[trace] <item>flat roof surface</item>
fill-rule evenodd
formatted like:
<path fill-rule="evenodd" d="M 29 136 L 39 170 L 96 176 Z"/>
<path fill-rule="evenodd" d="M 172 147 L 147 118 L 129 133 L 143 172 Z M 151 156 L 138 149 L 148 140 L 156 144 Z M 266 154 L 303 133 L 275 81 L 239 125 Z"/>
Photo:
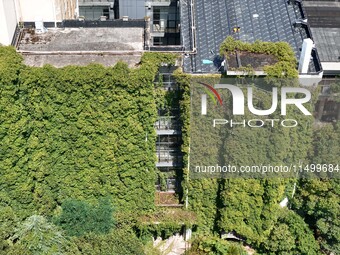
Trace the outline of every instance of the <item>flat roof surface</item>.
<path fill-rule="evenodd" d="M 135 27 L 131 28 L 107 28 L 98 27 L 94 28 L 75 28 L 53 29 L 48 29 L 47 33 L 40 34 L 25 32 L 18 49 L 28 51 L 96 51 L 135 50 L 143 50 L 144 41 L 143 40 L 144 29 Z"/>
<path fill-rule="evenodd" d="M 322 28 L 324 27 L 315 28 L 311 28 L 313 35 L 314 39 L 314 43 L 316 44 L 321 62 L 340 62 L 340 27 L 338 28 Z"/>
<path fill-rule="evenodd" d="M 99 63 L 108 66 L 113 66 L 119 61 L 127 62 L 130 67 L 135 66 L 140 60 L 142 53 L 144 42 L 144 29 L 135 27 L 123 28 L 105 28 L 98 27 L 94 28 L 76 28 L 54 29 L 49 29 L 47 33 L 39 34 L 34 33 L 33 31 L 26 30 L 17 50 L 23 52 L 24 60 L 27 65 L 34 66 L 42 66 L 45 64 L 50 64 L 57 67 L 62 67 L 68 65 L 86 65 L 92 63 Z M 90 54 L 85 52 L 91 52 Z"/>
<path fill-rule="evenodd" d="M 315 44 L 316 44 L 321 62 L 340 62 L 340 2 L 322 1 L 304 1 L 305 10 L 307 14 L 309 24 L 310 24 Z M 333 65 L 323 65 L 324 69 L 334 69 Z M 337 70 L 340 67 L 336 67 Z"/>
<path fill-rule="evenodd" d="M 291 45 L 298 59 L 303 40 L 308 37 L 303 29 L 294 28 L 293 24 L 302 17 L 301 13 L 297 5 L 288 4 L 286 0 L 195 0 L 194 14 L 196 26 L 197 54 L 191 57 L 185 58 L 185 71 L 190 72 L 195 72 L 212 73 L 217 72 L 218 67 L 213 64 L 203 64 L 203 60 L 209 60 L 213 61 L 219 53 L 219 47 L 223 40 L 229 35 L 246 42 L 253 42 L 257 40 L 274 42 L 281 41 L 286 41 Z M 190 37 L 190 25 L 185 28 L 186 24 L 182 22 L 182 33 L 184 46 L 189 47 Z M 233 33 L 233 27 L 240 27 L 240 33 Z"/>
<path fill-rule="evenodd" d="M 308 18 L 308 23 L 309 23 L 311 27 L 318 27 L 339 28 L 340 26 L 340 2 L 328 1 L 304 1 L 304 5 Z"/>

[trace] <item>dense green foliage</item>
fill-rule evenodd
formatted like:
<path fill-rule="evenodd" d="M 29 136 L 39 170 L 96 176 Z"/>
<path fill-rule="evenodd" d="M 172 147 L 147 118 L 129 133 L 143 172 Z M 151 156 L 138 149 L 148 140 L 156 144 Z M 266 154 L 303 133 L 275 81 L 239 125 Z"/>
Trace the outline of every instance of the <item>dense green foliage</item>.
<path fill-rule="evenodd" d="M 200 110 L 200 93 L 193 89 L 192 100 L 191 145 L 191 164 L 213 165 L 220 161 L 220 165 L 248 166 L 257 165 L 283 165 L 292 163 L 296 164 L 301 160 L 305 160 L 312 142 L 312 118 L 301 116 L 300 112 L 291 109 L 288 116 L 299 121 L 298 128 L 287 128 L 266 126 L 262 128 L 245 128 L 238 126 L 231 128 L 226 125 L 222 128 L 212 128 L 206 124 L 207 120 L 194 110 Z M 252 179 L 236 178 L 227 180 L 211 179 L 207 178 L 197 179 L 192 175 L 189 184 L 189 200 L 190 208 L 198 214 L 198 224 L 202 232 L 211 231 L 233 231 L 247 239 L 247 242 L 257 246 L 264 242 L 269 236 L 269 229 L 277 220 L 280 209 L 279 204 L 284 198 L 292 187 L 293 179 Z M 255 108 L 269 109 L 271 103 L 267 92 L 256 89 L 254 100 Z M 192 86 L 198 86 L 197 81 L 209 84 L 219 84 L 219 79 L 200 77 L 192 79 Z M 223 97 L 226 109 L 231 108 L 231 96 L 219 91 Z M 221 119 L 234 119 L 241 121 L 239 117 L 221 114 Z M 254 116 L 247 112 L 244 119 L 259 119 L 259 116 Z M 264 118 L 281 119 L 279 112 Z M 219 113 L 219 105 L 212 109 Z M 204 160 L 210 160 L 208 164 Z M 211 104 L 209 110 L 212 111 Z"/>
<path fill-rule="evenodd" d="M 70 238 L 57 226 L 47 221 L 45 217 L 37 215 L 33 215 L 22 222 L 17 222 L 13 224 L 0 225 L 0 229 L 1 233 L 5 233 L 6 237 L 2 236 L 2 240 L 0 252 L 1 255 L 19 255 L 17 254 L 34 255 L 61 254 L 70 255 L 90 254 L 111 255 L 144 255 L 143 245 L 130 228 L 125 226 L 117 228 L 105 234 L 97 234 L 93 232 L 88 233 L 82 236 Z M 3 220 L 7 216 L 7 223 L 13 219 L 7 214 L 1 214 Z M 5 209 L 0 212 L 5 213 Z"/>
<path fill-rule="evenodd" d="M 268 42 L 256 41 L 253 43 L 249 43 L 237 40 L 235 40 L 232 36 L 228 36 L 222 43 L 220 47 L 220 54 L 223 55 L 227 52 L 232 52 L 236 50 L 241 51 L 248 51 L 248 52 L 264 54 L 272 55 L 277 58 L 278 62 L 276 64 L 269 66 L 265 66 L 264 70 L 268 76 L 277 77 L 297 77 L 298 75 L 296 68 L 297 61 L 296 60 L 295 54 L 290 45 L 286 42 Z"/>
<path fill-rule="evenodd" d="M 190 85 L 191 83 L 190 76 L 184 73 L 179 69 L 174 73 L 174 77 L 176 78 L 176 82 L 179 87 L 180 93 L 179 103 L 180 111 L 181 128 L 182 134 L 182 140 L 181 151 L 183 155 L 182 180 L 182 187 L 184 192 L 183 196 L 183 200 L 186 200 L 188 195 L 188 188 L 189 174 L 188 170 L 189 160 L 189 155 L 190 133 L 190 113 L 191 107 L 190 102 Z"/>
<path fill-rule="evenodd" d="M 91 255 L 95 254 L 106 255 L 149 255 L 144 253 L 143 244 L 129 228 L 123 227 L 110 232 L 109 234 L 103 235 L 98 235 L 91 233 L 73 240 L 78 247 L 80 254 L 85 255 Z"/>
<path fill-rule="evenodd" d="M 192 77 L 179 71 L 174 74 L 180 89 L 179 97 L 174 101 L 174 92 L 166 92 L 160 87 L 154 88 L 154 80 L 160 65 L 174 64 L 176 55 L 145 53 L 138 68 L 130 69 L 122 61 L 110 69 L 96 64 L 85 67 L 71 66 L 59 69 L 49 66 L 38 68 L 23 66 L 21 57 L 11 47 L 0 47 L 0 254 L 94 254 L 141 255 L 146 254 L 143 245 L 154 236 L 167 237 L 181 230 L 183 223 L 206 237 L 194 239 L 191 254 L 243 254 L 242 247 L 212 236 L 225 232 L 233 232 L 261 254 L 319 254 L 319 244 L 322 251 L 340 253 L 340 232 L 339 211 L 340 184 L 338 180 L 275 179 L 192 179 L 189 171 L 192 149 L 203 158 L 216 159 L 216 154 L 224 163 L 233 165 L 288 164 L 301 162 L 320 163 L 337 163 L 339 159 L 340 132 L 339 125 L 327 126 L 316 130 L 312 128 L 313 118 L 301 116 L 300 112 L 289 107 L 288 116 L 299 121 L 298 128 L 288 129 L 267 127 L 254 129 L 236 127 L 212 132 L 199 122 L 191 122 L 198 114 L 191 109 L 199 109 L 199 94 L 190 89 L 202 81 L 211 84 L 219 83 L 220 78 L 204 77 Z M 155 168 L 155 138 L 154 123 L 157 116 L 156 108 L 164 108 L 179 103 L 182 130 L 183 174 L 183 202 L 188 201 L 189 210 L 154 210 L 154 185 L 157 175 L 162 175 Z M 267 73 L 274 77 L 296 77 L 294 54 L 286 43 L 243 43 L 228 37 L 221 47 L 221 52 L 240 50 L 274 55 L 279 61 L 275 66 L 266 68 Z M 267 90 L 271 88 L 265 86 L 260 89 L 255 89 L 254 108 L 268 109 L 272 103 Z M 284 197 L 291 197 L 294 182 L 298 187 L 290 210 L 278 206 Z M 231 95 L 223 94 L 226 109 L 231 107 Z M 218 113 L 224 118 L 231 118 L 231 114 Z M 255 117 L 247 111 L 245 117 L 249 119 Z M 268 117 L 282 119 L 277 113 Z M 278 86 L 289 86 L 283 82 Z M 312 104 L 307 106 L 312 112 Z"/>
<path fill-rule="evenodd" d="M 33 254 L 77 254 L 77 249 L 75 245 L 64 237 L 61 231 L 59 231 L 57 227 L 50 223 L 42 216 L 37 215 L 33 215 L 25 220 L 22 224 L 20 224 L 14 235 L 10 238 L 15 241 L 17 245 L 13 246 L 15 251 L 16 250 L 21 247 L 28 253 Z"/>
<path fill-rule="evenodd" d="M 201 255 L 199 254 L 206 255 L 244 255 L 248 254 L 240 244 L 236 244 L 225 240 L 222 240 L 218 237 L 214 237 L 207 236 L 203 237 L 199 237 L 194 240 L 191 248 L 188 252 L 187 254 L 190 255 Z"/>
<path fill-rule="evenodd" d="M 29 254 L 22 251 L 31 238 L 31 232 L 26 232 L 13 240 L 14 246 L 9 250 L 11 239 L 15 234 L 15 226 L 19 229 L 26 226 L 30 216 L 35 214 L 58 218 L 56 223 L 66 230 L 64 234 L 84 237 L 84 242 L 88 244 L 87 254 L 104 254 L 108 240 L 116 243 L 107 254 L 141 254 L 137 238 L 133 249 L 134 242 L 121 238 L 126 234 L 132 241 L 135 236 L 129 229 L 123 231 L 119 225 L 111 234 L 113 212 L 108 204 L 92 207 L 103 197 L 108 197 L 116 213 L 133 212 L 135 217 L 154 209 L 154 185 L 156 176 L 155 161 L 155 135 L 154 125 L 157 115 L 154 82 L 159 66 L 175 63 L 176 55 L 145 53 L 138 68 L 130 69 L 126 64 L 121 62 L 110 68 L 95 64 L 84 67 L 70 66 L 58 69 L 51 66 L 37 68 L 25 66 L 21 63 L 22 59 L 12 47 L 0 47 L 0 209 L 2 213 L 1 222 L 1 247 L 8 254 Z M 53 235 L 47 234 L 46 249 L 54 252 Z M 43 226 L 57 234 L 57 226 L 39 220 Z M 45 251 L 31 251 L 35 254 L 45 254 Z"/>
<path fill-rule="evenodd" d="M 144 54 L 140 68 L 129 70 L 126 64 L 118 63 L 114 68 L 105 68 L 99 65 L 91 65 L 87 67 L 79 67 L 71 66 L 59 69 L 48 66 L 41 68 L 26 67 L 18 65 L 16 54 L 8 48 L 1 48 L 3 58 L 1 63 L 8 60 L 8 55 L 12 56 L 7 63 L 9 72 L 2 74 L 0 106 L 1 123 L 0 136 L 1 143 L 0 160 L 1 164 L 0 197 L 14 208 L 20 208 L 24 217 L 34 210 L 49 215 L 57 205 L 69 198 L 92 200 L 101 196 L 112 196 L 114 205 L 119 209 L 130 210 L 144 210 L 153 208 L 155 171 L 155 132 L 153 127 L 156 117 L 153 82 L 159 65 L 170 59 L 161 55 Z M 20 74 L 14 78 L 15 71 Z"/>
<path fill-rule="evenodd" d="M 187 228 L 191 228 L 196 222 L 196 218 L 195 214 L 190 211 L 179 208 L 158 208 L 152 213 L 150 213 L 139 218 L 135 225 L 137 232 L 137 236 L 141 238 L 144 242 L 152 240 L 152 237 L 161 237 L 163 240 L 177 233 L 180 233 L 184 224 Z M 153 224 L 156 222 L 158 224 Z"/>
<path fill-rule="evenodd" d="M 61 215 L 57 218 L 56 223 L 62 227 L 67 235 L 72 236 L 81 236 L 86 234 L 92 232 L 96 234 L 107 234 L 114 225 L 113 216 L 113 209 L 108 199 L 104 199 L 106 200 L 101 200 L 97 206 L 90 205 L 83 201 L 69 200 L 64 201 L 62 205 L 62 210 Z"/>
<path fill-rule="evenodd" d="M 192 175 L 188 183 L 189 191 L 189 206 L 198 216 L 197 222 L 199 233 L 208 233 L 233 232 L 244 239 L 246 243 L 264 254 L 319 254 L 320 250 L 318 243 L 319 239 L 308 221 L 309 217 L 300 213 L 301 217 L 295 212 L 280 208 L 279 203 L 286 197 L 291 197 L 293 187 L 296 182 L 302 193 L 304 188 L 299 186 L 303 184 L 303 180 L 272 178 L 274 179 L 211 179 L 207 178 L 195 179 Z M 200 120 L 200 94 L 207 93 L 198 82 L 203 82 L 211 85 L 221 83 L 219 78 L 200 77 L 194 76 L 192 80 L 191 101 L 192 107 L 190 127 L 191 132 L 190 149 L 190 164 L 212 165 L 203 163 L 205 159 L 210 162 L 224 162 L 224 165 L 257 165 L 266 164 L 277 165 L 298 164 L 298 162 L 308 162 L 311 157 L 318 160 L 318 164 L 324 161 L 329 163 L 338 161 L 339 156 L 338 141 L 335 137 L 320 137 L 322 132 L 313 131 L 313 118 L 304 116 L 293 108 L 288 109 L 288 113 L 285 117 L 297 120 L 299 124 L 297 128 L 286 129 L 278 126 L 274 128 L 268 127 L 254 129 L 234 127 L 224 127 L 218 130 L 209 128 Z M 284 43 L 273 44 L 257 42 L 253 45 L 226 38 L 225 44 L 221 46 L 221 52 L 235 49 L 274 55 L 280 61 L 268 75 L 272 77 L 296 77 L 297 73 L 295 69 L 296 62 L 293 51 Z M 294 80 L 278 80 L 266 79 L 259 89 L 252 84 L 255 94 L 253 103 L 256 109 L 269 109 L 271 105 L 271 99 L 265 90 L 270 90 L 270 84 L 280 87 L 285 86 L 298 86 Z M 213 108 L 211 101 L 208 109 L 215 112 L 214 118 L 241 120 L 246 119 L 262 119 L 262 116 L 255 116 L 248 112 L 241 118 L 221 111 L 218 104 Z M 232 108 L 232 101 L 229 95 L 219 90 L 223 98 L 223 107 Z M 333 207 L 327 208 L 327 213 L 333 212 L 332 220 L 336 216 L 335 212 L 338 208 L 339 200 L 333 200 Z M 329 235 L 333 235 L 340 232 L 333 225 L 327 225 L 324 229 L 334 228 Z M 305 105 L 311 113 L 317 96 L 313 96 L 311 104 Z M 271 119 L 282 119 L 278 112 L 264 117 Z M 321 146 L 315 142 L 324 140 L 329 142 Z M 286 66 L 287 70 L 278 68 L 279 65 Z M 324 153 L 330 154 L 330 158 L 324 157 Z M 309 200 L 303 197 L 300 202 Z M 340 133 L 333 130 L 330 134 Z M 310 155 L 314 149 L 316 155 Z M 194 151 L 195 159 L 191 156 Z"/>
<path fill-rule="evenodd" d="M 31 210 L 35 209 L 42 213 L 50 213 L 53 208 L 67 198 L 80 198 L 91 199 L 102 196 L 113 196 L 115 205 L 127 209 L 147 209 L 153 206 L 154 178 L 154 146 L 155 136 L 153 126 L 156 111 L 153 99 L 152 74 L 148 78 L 146 70 L 130 71 L 122 64 L 112 69 L 107 69 L 97 65 L 86 67 L 69 67 L 58 69 L 48 66 L 41 68 L 25 68 L 20 75 L 20 80 L 15 91 L 13 86 L 7 89 L 14 91 L 10 99 L 5 97 L 6 87 L 2 91 L 1 100 L 12 100 L 12 105 L 2 103 L 1 144 L 2 148 L 0 159 L 2 167 L 2 176 L 1 180 L 2 192 L 6 194 L 14 207 Z M 147 134 L 149 141 L 144 141 Z"/>
<path fill-rule="evenodd" d="M 4 254 L 1 252 L 9 248 L 10 242 L 8 241 L 10 237 L 14 234 L 14 227 L 17 223 L 17 218 L 12 208 L 8 206 L 4 207 L 0 205 L 0 254 Z"/>
<path fill-rule="evenodd" d="M 336 77 L 334 83 L 330 85 L 330 93 L 332 93 L 331 98 L 335 99 L 338 102 L 340 102 L 340 78 L 338 77 Z"/>
<path fill-rule="evenodd" d="M 319 241 L 323 250 L 337 254 L 340 252 L 340 188 L 339 173 L 337 173 L 337 178 L 331 179 L 314 179 L 310 180 L 302 179 L 297 190 L 297 194 L 294 200 L 294 207 L 299 214 L 305 218 L 310 227 L 314 230 L 316 239 Z M 340 128 L 339 123 L 335 125 L 327 125 L 321 128 L 316 129 L 314 133 L 313 149 L 311 151 L 309 158 L 309 163 L 324 164 L 339 164 L 340 140 Z"/>
<path fill-rule="evenodd" d="M 294 202 L 295 202 L 294 207 L 299 214 L 306 219 L 306 221 L 314 232 L 316 238 L 320 243 L 322 249 L 328 252 L 333 252 L 338 255 L 340 248 L 340 235 L 339 237 L 340 229 L 340 184 L 339 179 L 325 180 L 311 179 L 313 180 L 301 180 Z"/>
<path fill-rule="evenodd" d="M 278 254 L 295 254 L 308 255 L 319 254 L 319 248 L 318 244 L 314 238 L 312 231 L 308 227 L 301 217 L 292 211 L 286 210 L 282 210 L 279 215 L 278 220 L 274 225 L 270 232 L 269 238 L 264 242 L 262 246 L 265 254 L 270 254 L 274 255 Z"/>

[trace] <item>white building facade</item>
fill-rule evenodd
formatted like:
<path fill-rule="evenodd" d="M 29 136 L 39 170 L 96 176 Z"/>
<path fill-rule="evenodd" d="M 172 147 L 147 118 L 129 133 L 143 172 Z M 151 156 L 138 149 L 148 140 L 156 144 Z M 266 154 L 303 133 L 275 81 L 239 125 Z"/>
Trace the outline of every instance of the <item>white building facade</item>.
<path fill-rule="evenodd" d="M 12 39 L 14 35 L 17 23 L 17 18 L 16 11 L 15 0 L 0 0 L 0 44 L 5 45 L 10 45 L 12 41 Z"/>
<path fill-rule="evenodd" d="M 41 19 L 45 22 L 60 22 L 65 19 L 74 19 L 76 14 L 77 6 L 77 0 L 16 0 L 17 2 L 17 13 L 19 21 L 28 22 L 34 22 L 37 18 Z"/>
<path fill-rule="evenodd" d="M 0 44 L 5 45 L 10 45 L 12 41 L 16 28 L 17 24 L 20 22 L 33 22 L 38 21 L 49 22 L 53 22 L 55 23 L 60 22 L 65 19 L 74 19 L 77 15 L 77 0 L 0 0 Z"/>

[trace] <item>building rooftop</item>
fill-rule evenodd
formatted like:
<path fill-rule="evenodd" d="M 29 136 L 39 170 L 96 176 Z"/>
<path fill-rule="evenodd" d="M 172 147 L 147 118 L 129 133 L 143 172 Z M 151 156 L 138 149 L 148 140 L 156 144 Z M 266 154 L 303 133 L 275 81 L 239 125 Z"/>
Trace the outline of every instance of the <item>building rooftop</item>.
<path fill-rule="evenodd" d="M 202 60 L 210 60 L 216 63 L 215 60 L 219 54 L 219 48 L 221 43 L 229 34 L 235 38 L 247 42 L 253 42 L 257 40 L 274 42 L 281 41 L 286 41 L 291 45 L 295 52 L 297 58 L 299 58 L 303 40 L 312 36 L 309 27 L 303 21 L 305 15 L 300 3 L 295 4 L 282 0 L 273 0 L 269 1 L 265 0 L 198 0 L 195 2 L 194 15 L 196 30 L 196 40 L 197 54 L 185 59 L 185 71 L 190 72 L 194 72 L 213 73 L 218 71 L 218 65 L 212 64 L 204 64 Z M 187 42 L 191 40 L 187 31 L 191 27 L 186 28 L 182 21 L 182 33 L 184 46 L 189 46 Z M 310 68 L 311 72 L 318 70 L 315 62 L 311 61 Z M 232 31 L 236 26 L 240 28 L 239 32 Z"/>
<path fill-rule="evenodd" d="M 311 28 L 313 35 L 314 39 L 314 43 L 315 43 L 318 49 L 319 55 L 321 62 L 340 62 L 340 25 L 339 28 L 329 28 L 317 27 Z"/>
<path fill-rule="evenodd" d="M 309 23 L 311 27 L 340 28 L 340 2 L 332 1 L 314 1 L 306 0 L 302 3 L 304 4 L 304 8 L 307 14 L 308 19 L 308 23 Z"/>
<path fill-rule="evenodd" d="M 133 66 L 139 62 L 143 50 L 144 42 L 144 29 L 139 27 L 120 28 L 118 27 L 99 27 L 95 28 L 76 28 L 48 29 L 47 33 L 37 34 L 33 30 L 25 29 L 18 46 L 18 50 L 24 55 L 25 63 L 34 66 L 41 66 L 45 64 L 49 64 L 60 67 L 72 64 L 79 65 L 86 65 L 94 62 L 109 66 L 115 65 L 120 60 L 127 62 L 129 66 Z"/>
<path fill-rule="evenodd" d="M 317 46 L 321 62 L 340 62 L 340 2 L 320 1 L 305 1 L 304 4 L 308 19 L 309 24 L 310 24 L 316 46 Z"/>
<path fill-rule="evenodd" d="M 328 1 L 304 1 L 304 6 L 313 35 L 314 42 L 318 50 L 320 59 L 325 75 L 338 75 L 340 72 L 340 2 Z"/>
<path fill-rule="evenodd" d="M 274 56 L 266 54 L 253 53 L 251 52 L 238 51 L 234 52 L 228 52 L 226 56 L 228 60 L 227 62 L 228 66 L 228 69 L 237 69 L 241 67 L 244 67 L 251 66 L 254 71 L 263 71 L 263 67 L 266 65 L 273 65 L 279 61 L 274 57 Z"/>

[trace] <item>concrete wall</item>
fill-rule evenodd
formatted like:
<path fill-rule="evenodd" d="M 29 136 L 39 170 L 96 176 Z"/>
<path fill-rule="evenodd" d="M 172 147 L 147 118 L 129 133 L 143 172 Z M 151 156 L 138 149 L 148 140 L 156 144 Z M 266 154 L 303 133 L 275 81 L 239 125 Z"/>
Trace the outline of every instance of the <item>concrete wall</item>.
<path fill-rule="evenodd" d="M 75 17 L 76 9 L 76 0 L 20 0 L 16 0 L 18 3 L 18 16 L 20 21 L 24 21 L 29 22 L 35 21 L 38 17 L 43 19 L 44 22 L 48 22 L 55 21 L 59 22 L 65 19 L 72 19 Z"/>
<path fill-rule="evenodd" d="M 123 16 L 127 16 L 131 19 L 143 19 L 145 16 L 145 0 L 119 0 L 119 14 L 121 19 Z"/>
<path fill-rule="evenodd" d="M 10 45 L 14 34 L 17 23 L 17 18 L 15 8 L 15 4 L 14 0 L 0 0 L 0 44 L 6 45 Z"/>

